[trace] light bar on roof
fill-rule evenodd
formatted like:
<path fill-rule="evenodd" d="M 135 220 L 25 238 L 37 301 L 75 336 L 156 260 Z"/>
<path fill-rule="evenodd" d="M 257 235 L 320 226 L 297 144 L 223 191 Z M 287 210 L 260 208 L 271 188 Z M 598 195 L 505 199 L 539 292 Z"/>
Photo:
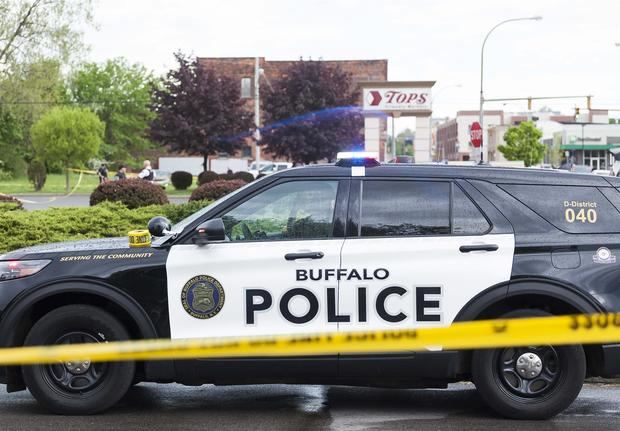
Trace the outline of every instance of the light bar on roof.
<path fill-rule="evenodd" d="M 350 159 L 371 159 L 378 160 L 378 153 L 373 152 L 358 151 L 360 152 L 341 152 L 337 153 L 337 160 Z"/>
<path fill-rule="evenodd" d="M 380 165 L 377 152 L 360 152 L 339 152 L 337 155 L 337 159 L 336 166 L 345 167 L 361 166 L 366 167 L 371 167 Z"/>

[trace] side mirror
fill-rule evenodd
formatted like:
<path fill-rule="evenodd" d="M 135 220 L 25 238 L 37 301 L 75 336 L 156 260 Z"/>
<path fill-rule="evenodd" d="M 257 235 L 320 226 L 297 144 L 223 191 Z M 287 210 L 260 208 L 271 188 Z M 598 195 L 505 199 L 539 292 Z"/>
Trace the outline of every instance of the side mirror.
<path fill-rule="evenodd" d="M 226 241 L 225 227 L 221 218 L 217 218 L 215 219 L 209 220 L 203 223 L 196 228 L 194 237 L 192 239 L 194 244 L 201 246 L 214 242 Z"/>
<path fill-rule="evenodd" d="M 166 217 L 158 216 L 151 219 L 148 224 L 148 229 L 150 234 L 156 237 L 160 237 L 164 235 L 168 231 L 170 231 L 171 227 L 171 223 Z"/>

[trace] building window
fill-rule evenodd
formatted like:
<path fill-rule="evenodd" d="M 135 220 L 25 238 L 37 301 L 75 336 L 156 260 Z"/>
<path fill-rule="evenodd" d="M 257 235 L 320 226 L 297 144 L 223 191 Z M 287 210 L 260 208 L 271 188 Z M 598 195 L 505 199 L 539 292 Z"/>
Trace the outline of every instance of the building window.
<path fill-rule="evenodd" d="M 241 79 L 241 98 L 246 99 L 251 98 L 252 96 L 251 92 L 252 88 L 251 78 L 247 77 L 245 77 Z"/>

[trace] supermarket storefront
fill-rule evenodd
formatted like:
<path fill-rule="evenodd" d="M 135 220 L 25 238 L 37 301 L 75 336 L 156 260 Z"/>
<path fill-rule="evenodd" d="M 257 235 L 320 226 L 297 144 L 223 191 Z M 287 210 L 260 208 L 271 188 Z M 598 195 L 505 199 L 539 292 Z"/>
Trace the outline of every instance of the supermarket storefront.
<path fill-rule="evenodd" d="M 620 147 L 620 125 L 616 124 L 588 123 L 563 123 L 563 131 L 555 133 L 561 143 L 560 147 L 567 159 L 578 165 L 584 165 L 588 166 L 592 169 L 598 169 L 605 170 L 610 169 L 614 162 L 614 158 L 609 151 L 610 149 Z"/>

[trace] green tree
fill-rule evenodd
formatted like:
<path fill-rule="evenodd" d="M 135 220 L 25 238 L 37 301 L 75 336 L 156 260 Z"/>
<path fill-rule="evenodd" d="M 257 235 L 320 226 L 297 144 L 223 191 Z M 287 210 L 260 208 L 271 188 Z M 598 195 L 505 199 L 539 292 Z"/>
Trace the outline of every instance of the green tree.
<path fill-rule="evenodd" d="M 8 172 L 10 176 L 18 176 L 24 169 L 25 163 L 20 153 L 17 149 L 16 144 L 22 140 L 22 131 L 21 126 L 15 116 L 4 106 L 0 105 L 0 173 L 4 172 Z"/>
<path fill-rule="evenodd" d="M 31 63 L 14 66 L 11 74 L 0 80 L 0 108 L 2 112 L 0 122 L 0 135 L 12 135 L 5 150 L 0 147 L 0 153 L 3 160 L 11 160 L 7 164 L 14 175 L 19 176 L 25 173 L 26 163 L 33 159 L 33 152 L 31 144 L 30 131 L 33 124 L 46 112 L 53 106 L 66 101 L 66 92 L 59 62 L 47 59 Z"/>
<path fill-rule="evenodd" d="M 151 110 L 152 91 L 154 76 L 139 64 L 129 64 L 124 58 L 117 58 L 101 64 L 89 63 L 82 66 L 72 77 L 70 84 L 70 92 L 73 100 L 85 106 L 89 106 L 105 124 L 104 143 L 100 150 L 100 155 L 105 159 L 115 161 L 124 161 L 129 158 L 137 158 L 142 156 L 144 151 L 151 147 L 151 142 L 148 138 L 148 132 L 149 124 L 155 117 Z"/>
<path fill-rule="evenodd" d="M 92 24 L 92 0 L 0 0 L 0 75 L 10 73 L 14 65 L 34 62 L 41 58 L 55 58 L 64 64 L 83 51 L 82 37 L 84 24 Z"/>
<path fill-rule="evenodd" d="M 521 122 L 517 127 L 510 127 L 506 132 L 504 136 L 505 145 L 501 145 L 497 148 L 507 159 L 513 161 L 522 160 L 527 167 L 540 163 L 543 159 L 546 150 L 546 146 L 540 142 L 542 135 L 542 131 L 537 128 L 532 121 Z"/>
<path fill-rule="evenodd" d="M 414 154 L 415 132 L 407 128 L 398 134 L 396 140 L 396 144 L 397 154 L 413 156 Z"/>
<path fill-rule="evenodd" d="M 65 107 L 55 107 L 41 117 L 33 126 L 31 132 L 33 145 L 36 155 L 47 162 L 61 162 L 66 172 L 66 191 L 69 192 L 69 167 L 83 164 L 96 155 L 101 145 L 104 131 L 104 125 L 95 114 L 85 108 Z"/>

